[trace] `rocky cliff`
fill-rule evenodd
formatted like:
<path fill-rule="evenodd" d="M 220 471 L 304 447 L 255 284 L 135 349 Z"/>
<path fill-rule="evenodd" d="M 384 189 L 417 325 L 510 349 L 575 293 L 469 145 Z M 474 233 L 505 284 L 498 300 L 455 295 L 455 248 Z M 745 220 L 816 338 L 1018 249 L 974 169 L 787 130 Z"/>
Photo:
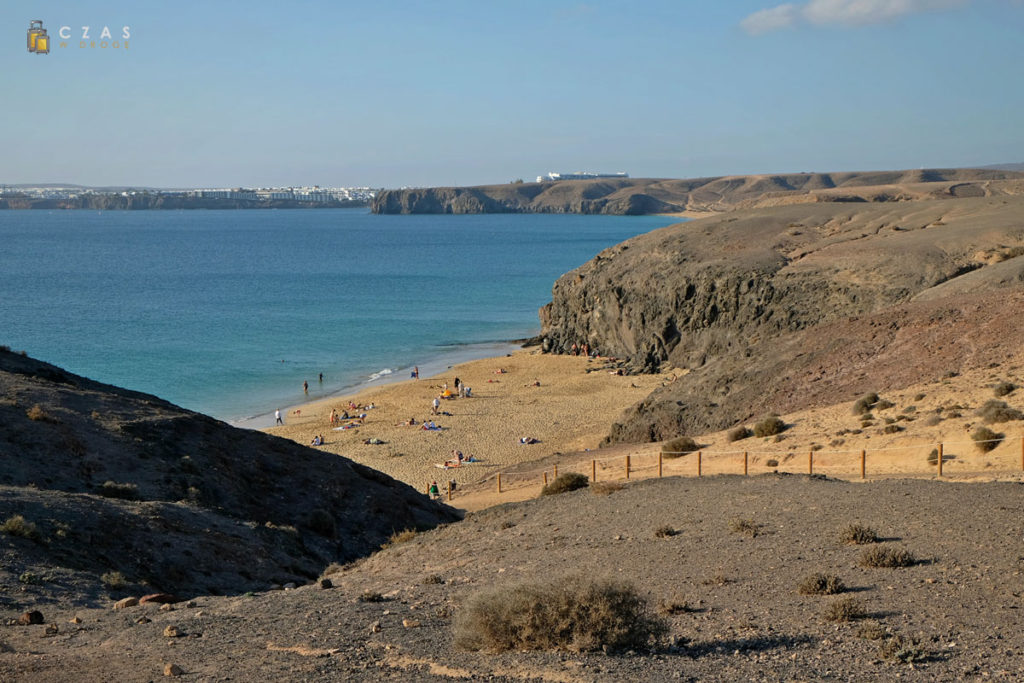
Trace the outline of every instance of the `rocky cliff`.
<path fill-rule="evenodd" d="M 374 213 L 422 213 L 445 214 L 488 213 L 568 213 L 634 215 L 658 213 L 722 211 L 742 206 L 772 205 L 777 203 L 831 201 L 869 202 L 932 197 L 984 196 L 1006 192 L 999 184 L 1005 181 L 1023 182 L 1024 174 L 994 169 L 932 169 L 905 171 L 845 173 L 812 173 L 718 177 L 691 179 L 602 179 L 480 186 L 390 190 L 379 192 L 371 206 Z"/>
<path fill-rule="evenodd" d="M 647 440 L 725 428 L 762 410 L 793 410 L 821 399 L 834 404 L 858 389 L 858 376 L 845 371 L 841 354 L 862 344 L 865 355 L 893 352 L 871 342 L 879 340 L 879 329 L 863 321 L 876 319 L 899 330 L 912 321 L 922 335 L 930 325 L 947 326 L 947 363 L 968 362 L 955 353 L 956 339 L 972 337 L 979 327 L 960 328 L 966 310 L 983 310 L 998 318 L 998 311 L 1020 306 L 1024 275 L 1024 197 L 998 197 L 866 204 L 816 203 L 743 210 L 661 229 L 612 247 L 555 282 L 552 302 L 540 311 L 544 349 L 566 353 L 573 343 L 585 343 L 602 354 L 625 359 L 629 370 L 640 371 L 676 367 L 690 372 L 632 409 L 610 436 L 611 440 Z M 781 378 L 802 377 L 813 366 L 823 373 L 813 381 L 831 387 L 829 396 Z M 978 338 L 972 347 L 975 360 L 1006 344 L 1006 338 Z M 909 343 L 901 347 L 902 367 L 913 367 L 924 351 Z M 932 364 L 920 372 L 939 372 Z"/>
<path fill-rule="evenodd" d="M 267 589 L 272 583 L 307 582 L 332 562 L 347 562 L 376 550 L 396 531 L 430 527 L 457 519 L 454 511 L 379 472 L 341 458 L 258 432 L 238 429 L 147 395 L 104 385 L 8 350 L 0 350 L 0 523 L 19 515 L 36 529 L 29 542 L 11 532 L 0 534 L 3 571 L 18 573 L 44 566 L 60 575 L 63 589 L 86 596 L 99 596 L 101 575 L 119 571 L 128 585 L 183 594 L 232 593 Z"/>

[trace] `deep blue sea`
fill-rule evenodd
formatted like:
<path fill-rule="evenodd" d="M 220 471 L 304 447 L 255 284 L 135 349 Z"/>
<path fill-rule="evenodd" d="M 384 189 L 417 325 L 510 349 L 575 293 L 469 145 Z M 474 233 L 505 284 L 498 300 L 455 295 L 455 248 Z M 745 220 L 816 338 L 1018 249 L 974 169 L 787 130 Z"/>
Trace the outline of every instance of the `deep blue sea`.
<path fill-rule="evenodd" d="M 377 216 L 365 210 L 79 211 L 0 211 L 0 342 L 89 378 L 157 395 L 180 405 L 237 423 L 261 427 L 271 411 L 375 381 L 408 377 L 413 364 L 426 376 L 456 362 L 507 352 L 508 341 L 538 334 L 537 309 L 550 300 L 553 281 L 610 245 L 679 220 L 670 218 L 560 215 Z M 310 396 L 303 396 L 302 381 L 309 381 Z"/>

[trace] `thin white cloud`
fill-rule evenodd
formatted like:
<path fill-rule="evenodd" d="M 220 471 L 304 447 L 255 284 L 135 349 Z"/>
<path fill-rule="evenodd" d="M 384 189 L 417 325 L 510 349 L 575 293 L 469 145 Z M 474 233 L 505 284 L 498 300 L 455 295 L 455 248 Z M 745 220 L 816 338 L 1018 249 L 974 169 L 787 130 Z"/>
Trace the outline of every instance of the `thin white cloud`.
<path fill-rule="evenodd" d="M 753 35 L 790 27 L 802 22 L 814 25 L 833 25 L 858 26 L 887 22 L 907 15 L 946 10 L 966 4 L 971 0 L 810 0 L 802 5 L 787 3 L 753 13 L 741 21 L 741 28 Z"/>
<path fill-rule="evenodd" d="M 740 27 L 752 35 L 756 35 L 793 26 L 796 22 L 798 10 L 797 6 L 791 3 L 787 3 L 771 8 L 758 11 L 744 18 Z"/>

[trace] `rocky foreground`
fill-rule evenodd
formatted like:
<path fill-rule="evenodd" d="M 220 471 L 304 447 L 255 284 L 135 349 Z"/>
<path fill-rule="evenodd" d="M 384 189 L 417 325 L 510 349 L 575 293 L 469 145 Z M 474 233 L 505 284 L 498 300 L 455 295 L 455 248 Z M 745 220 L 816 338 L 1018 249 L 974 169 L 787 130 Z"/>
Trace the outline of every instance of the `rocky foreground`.
<path fill-rule="evenodd" d="M 73 671 L 76 681 L 148 681 L 174 671 L 189 680 L 408 680 L 589 681 L 1016 680 L 1024 650 L 1024 601 L 1020 547 L 1024 486 L 1017 484 L 957 484 L 908 480 L 855 484 L 802 476 L 765 475 L 749 478 L 664 479 L 632 484 L 621 490 L 582 490 L 470 514 L 465 521 L 418 534 L 329 574 L 331 588 L 318 585 L 229 597 L 205 597 L 167 607 L 152 603 L 113 609 L 113 600 L 94 610 L 59 602 L 38 606 L 44 623 L 0 627 L 0 679 L 48 682 Z M 634 586 L 670 630 L 653 650 L 615 653 L 473 652 L 454 647 L 453 631 L 467 600 L 482 589 L 564 576 L 607 577 Z M 881 549 L 905 550 L 906 567 L 869 567 L 865 556 Z M 835 595 L 802 594 L 799 587 L 816 572 L 835 577 Z M 877 532 L 877 542 L 857 546 L 844 542 L 843 531 L 856 522 Z M 21 612 L 9 606 L 4 612 L 13 620 Z"/>
<path fill-rule="evenodd" d="M 311 581 L 331 562 L 348 562 L 376 550 L 396 531 L 427 528 L 457 519 L 456 513 L 376 470 L 272 436 L 236 428 L 147 395 L 101 384 L 7 350 L 0 350 L 0 551 L 0 607 L 10 611 L 59 600 L 95 605 L 136 591 L 172 593 L 184 597 L 263 590 L 274 584 Z"/>

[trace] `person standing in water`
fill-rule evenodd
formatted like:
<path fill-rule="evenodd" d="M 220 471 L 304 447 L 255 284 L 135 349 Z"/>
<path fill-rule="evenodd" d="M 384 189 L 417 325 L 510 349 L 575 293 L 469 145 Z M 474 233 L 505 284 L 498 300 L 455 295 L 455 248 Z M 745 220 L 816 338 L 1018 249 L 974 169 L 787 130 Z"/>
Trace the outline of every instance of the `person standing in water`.
<path fill-rule="evenodd" d="M 308 390 L 309 386 L 307 381 L 304 380 L 303 385 L 303 387 L 304 393 L 308 395 Z"/>
<path fill-rule="evenodd" d="M 276 409 L 275 412 L 275 424 L 278 425 L 283 425 L 283 422 L 280 409 Z"/>

